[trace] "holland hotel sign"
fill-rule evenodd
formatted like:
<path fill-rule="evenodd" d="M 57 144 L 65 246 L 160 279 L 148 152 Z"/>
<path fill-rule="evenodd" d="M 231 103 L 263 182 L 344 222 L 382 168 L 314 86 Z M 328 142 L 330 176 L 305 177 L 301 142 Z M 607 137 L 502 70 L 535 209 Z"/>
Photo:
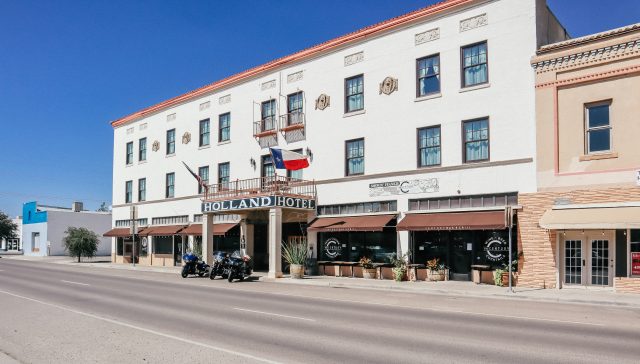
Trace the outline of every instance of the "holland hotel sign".
<path fill-rule="evenodd" d="M 264 196 L 260 197 L 255 197 L 239 199 L 211 202 L 206 202 L 202 203 L 202 213 L 233 211 L 238 210 L 262 208 L 280 207 L 298 209 L 307 209 L 312 210 L 316 207 L 314 199 L 309 199 L 281 196 Z"/>

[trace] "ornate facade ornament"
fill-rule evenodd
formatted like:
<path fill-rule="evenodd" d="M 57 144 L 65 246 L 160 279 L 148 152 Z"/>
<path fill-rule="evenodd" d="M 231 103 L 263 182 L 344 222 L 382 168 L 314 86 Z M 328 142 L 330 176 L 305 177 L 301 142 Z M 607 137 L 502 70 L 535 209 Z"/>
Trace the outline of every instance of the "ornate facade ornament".
<path fill-rule="evenodd" d="M 265 82 L 261 84 L 261 90 L 263 91 L 269 89 L 275 88 L 276 86 L 276 82 L 275 80 L 272 80 Z"/>
<path fill-rule="evenodd" d="M 175 120 L 176 120 L 176 113 L 172 113 L 172 114 L 167 115 L 167 122 L 169 122 Z"/>
<path fill-rule="evenodd" d="M 191 134 L 189 132 L 185 132 L 182 137 L 182 143 L 184 144 L 188 144 L 191 140 Z"/>
<path fill-rule="evenodd" d="M 417 45 L 425 43 L 439 39 L 440 35 L 440 29 L 438 28 L 433 28 L 435 29 L 427 30 L 427 31 L 415 34 L 415 45 Z"/>
<path fill-rule="evenodd" d="M 552 70 L 565 69 L 574 66 L 579 66 L 595 62 L 601 62 L 613 59 L 624 58 L 639 54 L 640 52 L 640 40 L 633 40 L 628 42 L 572 54 L 535 63 L 532 65 L 537 73 L 547 72 Z"/>
<path fill-rule="evenodd" d="M 160 144 L 158 140 L 155 140 L 152 145 L 152 149 L 155 153 L 156 152 L 160 149 Z"/>
<path fill-rule="evenodd" d="M 470 18 L 466 19 L 460 21 L 460 32 L 462 32 L 477 28 L 488 24 L 488 17 L 486 13 Z"/>
<path fill-rule="evenodd" d="M 318 109 L 323 110 L 328 107 L 330 106 L 330 96 L 329 96 L 325 94 L 321 94 L 316 100 L 315 109 Z"/>
<path fill-rule="evenodd" d="M 210 108 L 210 101 L 206 101 L 208 102 L 201 103 L 199 106 L 199 111 L 202 111 Z"/>
<path fill-rule="evenodd" d="M 344 61 L 344 65 L 347 66 L 360 62 L 364 60 L 364 52 L 362 51 L 357 53 L 346 56 L 345 55 Z"/>
<path fill-rule="evenodd" d="M 383 94 L 389 95 L 394 92 L 398 90 L 398 79 L 396 78 L 390 77 L 386 77 L 379 86 L 379 94 Z"/>
<path fill-rule="evenodd" d="M 219 104 L 221 105 L 226 104 L 230 102 L 231 102 L 231 95 L 229 94 L 227 95 L 221 96 L 219 99 Z"/>
<path fill-rule="evenodd" d="M 292 83 L 301 80 L 303 77 L 303 71 L 299 71 L 288 75 L 287 78 L 287 83 Z"/>

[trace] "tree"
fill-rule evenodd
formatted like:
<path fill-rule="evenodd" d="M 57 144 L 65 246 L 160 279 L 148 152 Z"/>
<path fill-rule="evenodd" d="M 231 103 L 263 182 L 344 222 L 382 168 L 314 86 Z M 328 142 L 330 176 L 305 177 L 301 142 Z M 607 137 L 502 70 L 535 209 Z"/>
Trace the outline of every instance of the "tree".
<path fill-rule="evenodd" d="M 98 209 L 95 211 L 100 212 L 108 212 L 110 211 L 108 206 L 107 206 L 106 202 L 102 202 L 102 203 Z"/>
<path fill-rule="evenodd" d="M 0 211 L 0 240 L 5 239 L 14 238 L 17 233 L 18 227 L 4 212 Z"/>
<path fill-rule="evenodd" d="M 89 258 L 93 257 L 97 251 L 99 242 L 99 239 L 96 233 L 85 228 L 68 227 L 65 232 L 65 236 L 63 240 L 66 250 L 70 256 L 78 258 L 78 263 L 80 263 L 81 256 Z"/>

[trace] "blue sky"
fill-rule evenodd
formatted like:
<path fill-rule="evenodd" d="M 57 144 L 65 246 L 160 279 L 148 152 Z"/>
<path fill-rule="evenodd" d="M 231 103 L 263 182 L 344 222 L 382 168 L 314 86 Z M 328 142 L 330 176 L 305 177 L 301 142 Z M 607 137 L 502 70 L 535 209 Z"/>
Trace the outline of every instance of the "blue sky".
<path fill-rule="evenodd" d="M 37 200 L 42 203 L 69 206 L 73 200 L 83 200 L 87 208 L 96 209 L 102 201 L 111 202 L 113 134 L 109 122 L 130 113 L 237 72 L 360 28 L 436 2 L 432 0 L 376 0 L 182 1 L 117 0 L 103 1 L 51 1 L 1 0 L 0 9 L 0 147 L 3 152 L 0 176 L 0 209 L 12 215 L 20 215 L 22 202 Z M 547 0 L 551 8 L 574 37 L 640 22 L 640 0 Z"/>

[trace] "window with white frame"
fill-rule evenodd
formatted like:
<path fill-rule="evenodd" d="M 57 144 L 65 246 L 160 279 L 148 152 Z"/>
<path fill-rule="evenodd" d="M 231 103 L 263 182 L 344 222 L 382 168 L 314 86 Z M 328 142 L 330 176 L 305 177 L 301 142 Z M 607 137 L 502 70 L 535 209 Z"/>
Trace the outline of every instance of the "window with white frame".
<path fill-rule="evenodd" d="M 488 68 L 487 41 L 482 42 L 466 46 L 461 48 L 462 72 L 462 87 L 468 87 L 488 83 Z"/>
<path fill-rule="evenodd" d="M 347 113 L 362 110 L 364 109 L 364 74 L 345 79 L 345 113 Z"/>
<path fill-rule="evenodd" d="M 131 203 L 132 201 L 132 181 L 126 181 L 125 186 L 125 203 Z"/>
<path fill-rule="evenodd" d="M 126 145 L 126 164 L 129 165 L 133 163 L 133 142 L 128 142 Z"/>
<path fill-rule="evenodd" d="M 601 102 L 588 104 L 585 105 L 585 140 L 586 154 L 606 152 L 611 151 L 611 135 L 610 112 L 611 100 Z"/>
<path fill-rule="evenodd" d="M 439 165 L 441 164 L 441 130 L 439 124 L 438 126 L 434 126 L 418 129 L 418 167 L 423 167 Z"/>
<path fill-rule="evenodd" d="M 208 146 L 210 143 L 210 122 L 209 118 L 204 120 L 199 121 L 199 145 L 200 147 L 204 146 Z"/>
<path fill-rule="evenodd" d="M 219 131 L 218 135 L 219 137 L 217 141 L 222 142 L 230 140 L 230 113 L 227 113 L 219 115 Z"/>
<path fill-rule="evenodd" d="M 167 173 L 166 176 L 166 186 L 165 197 L 168 198 L 173 198 L 175 194 L 175 173 Z"/>
<path fill-rule="evenodd" d="M 142 138 L 140 139 L 139 140 L 139 161 L 144 161 L 146 160 L 147 142 L 147 138 Z"/>
<path fill-rule="evenodd" d="M 198 171 L 198 175 L 201 179 L 203 181 L 204 185 L 208 185 L 209 183 L 209 167 L 207 166 L 202 166 L 204 167 L 199 167 Z M 200 193 L 200 194 L 204 192 L 204 190 L 203 186 L 199 183 L 198 184 L 198 193 Z"/>
<path fill-rule="evenodd" d="M 417 60 L 417 97 L 427 96 L 427 95 L 440 93 L 440 56 L 438 54 L 422 58 Z"/>
<path fill-rule="evenodd" d="M 175 129 L 172 129 L 167 131 L 166 140 L 166 153 L 167 155 L 171 155 L 175 153 Z"/>

